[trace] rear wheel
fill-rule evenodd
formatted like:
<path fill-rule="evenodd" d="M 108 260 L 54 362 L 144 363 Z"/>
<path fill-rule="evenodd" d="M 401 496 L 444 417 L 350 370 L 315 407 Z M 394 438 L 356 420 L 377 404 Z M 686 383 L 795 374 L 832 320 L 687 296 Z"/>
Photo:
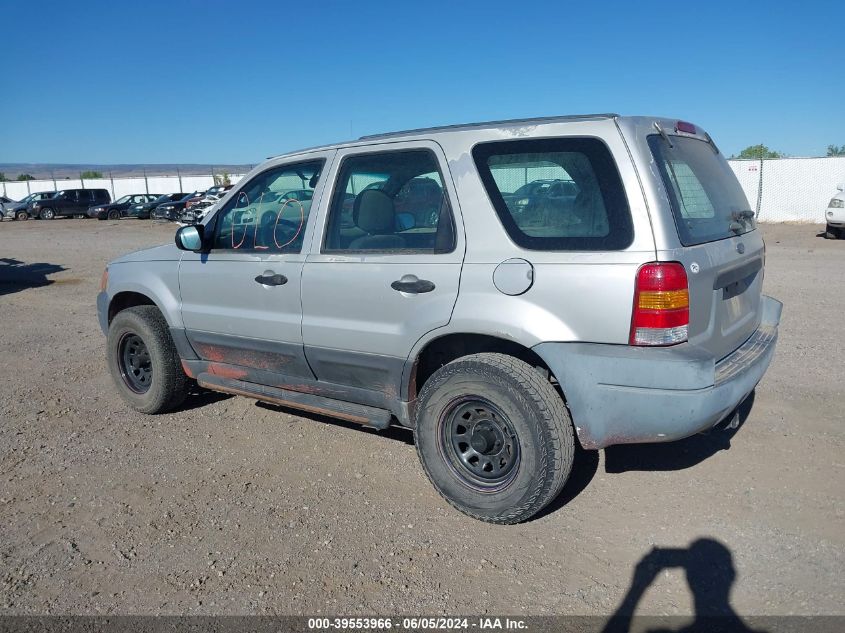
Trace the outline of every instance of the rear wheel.
<path fill-rule="evenodd" d="M 107 354 L 109 370 L 121 396 L 135 409 L 143 413 L 152 414 L 166 412 L 181 404 L 187 393 L 188 380 L 182 369 L 180 358 L 170 335 L 166 321 L 155 306 L 136 306 L 122 311 L 115 316 L 109 328 L 107 343 Z"/>
<path fill-rule="evenodd" d="M 415 429 L 416 448 L 426 473 L 438 492 L 458 510 L 483 521 L 505 524 L 521 522 L 536 514 L 559 494 L 570 473 L 574 457 L 574 434 L 569 416 L 561 398 L 549 381 L 527 363 L 503 354 L 483 353 L 461 358 L 442 367 L 430 377 L 421 391 Z"/>
<path fill-rule="evenodd" d="M 51 220 L 55 218 L 55 214 L 53 209 L 49 208 L 45 208 L 40 211 L 39 217 L 43 220 Z"/>

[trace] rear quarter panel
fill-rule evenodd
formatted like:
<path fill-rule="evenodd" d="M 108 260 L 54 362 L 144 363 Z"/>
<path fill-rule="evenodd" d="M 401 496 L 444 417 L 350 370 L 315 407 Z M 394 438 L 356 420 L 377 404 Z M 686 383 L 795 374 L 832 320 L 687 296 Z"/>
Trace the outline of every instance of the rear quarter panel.
<path fill-rule="evenodd" d="M 429 334 L 427 340 L 452 332 L 484 333 L 514 341 L 529 347 L 545 341 L 581 341 L 624 344 L 628 341 L 636 270 L 642 263 L 655 260 L 655 245 L 648 213 L 638 176 L 620 132 L 612 119 L 584 122 L 572 122 L 452 133 L 437 139 L 444 147 L 464 219 L 467 246 L 458 299 L 449 325 Z M 500 221 L 479 176 L 471 154 L 473 146 L 482 142 L 567 136 L 594 137 L 604 141 L 613 156 L 627 195 L 633 223 L 634 240 L 626 249 L 618 251 L 541 251 L 524 249 L 512 242 Z M 509 296 L 498 291 L 493 283 L 495 266 L 510 258 L 523 258 L 534 266 L 533 286 L 521 296 Z"/>

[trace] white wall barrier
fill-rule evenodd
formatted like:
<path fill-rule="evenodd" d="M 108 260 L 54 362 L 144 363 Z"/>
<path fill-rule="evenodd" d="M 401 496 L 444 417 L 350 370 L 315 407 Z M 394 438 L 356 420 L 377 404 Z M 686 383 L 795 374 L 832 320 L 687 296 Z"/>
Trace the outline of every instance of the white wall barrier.
<path fill-rule="evenodd" d="M 759 221 L 764 222 L 804 222 L 823 223 L 825 210 L 830 200 L 837 192 L 837 185 L 845 184 L 845 157 L 822 157 L 818 158 L 791 158 L 759 160 L 733 160 L 729 162 L 745 192 L 752 209 L 759 210 Z M 758 191 L 761 196 L 758 204 Z"/>
<path fill-rule="evenodd" d="M 806 222 L 823 223 L 825 210 L 831 197 L 837 193 L 836 185 L 845 184 L 845 157 L 825 157 L 821 158 L 792 158 L 757 160 L 729 160 L 730 165 L 745 192 L 752 210 L 759 211 L 760 222 Z M 1 182 L 0 189 L 4 195 L 18 201 L 31 192 L 79 188 L 106 188 L 115 200 L 126 194 L 191 192 L 210 188 L 214 183 L 212 175 L 158 176 L 87 180 L 44 180 Z M 230 175 L 231 182 L 236 183 L 243 175 Z"/>

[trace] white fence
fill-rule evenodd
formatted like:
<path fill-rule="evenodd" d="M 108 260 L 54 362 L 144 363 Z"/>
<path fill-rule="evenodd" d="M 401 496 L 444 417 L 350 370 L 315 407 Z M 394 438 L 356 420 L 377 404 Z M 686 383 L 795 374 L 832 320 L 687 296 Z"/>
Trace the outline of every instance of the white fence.
<path fill-rule="evenodd" d="M 4 182 L 0 183 L 0 189 L 6 197 L 16 200 L 21 200 L 31 192 L 52 191 L 81 188 L 90 189 L 101 188 L 110 191 L 113 201 L 127 194 L 149 193 L 154 194 L 164 194 L 180 192 L 188 193 L 205 190 L 214 185 L 214 177 L 210 175 L 171 175 L 165 176 L 89 179 L 82 181 L 78 179 L 39 180 Z M 230 181 L 235 184 L 243 175 L 229 175 Z"/>
<path fill-rule="evenodd" d="M 825 210 L 830 200 L 837 192 L 837 185 L 845 184 L 845 157 L 824 157 L 820 158 L 792 158 L 757 160 L 733 160 L 729 162 L 745 192 L 752 209 L 759 212 L 759 220 L 763 222 L 784 222 L 789 221 L 823 223 Z"/>
<path fill-rule="evenodd" d="M 794 158 L 755 160 L 733 160 L 729 162 L 747 196 L 751 209 L 755 210 L 761 222 L 783 222 L 790 221 L 823 223 L 825 210 L 831 197 L 837 193 L 836 186 L 845 183 L 845 157 L 827 157 L 823 158 Z M 106 188 L 115 200 L 125 194 L 190 192 L 206 189 L 214 184 L 213 176 L 208 175 L 159 176 L 88 180 L 44 180 L 0 182 L 0 191 L 9 198 L 20 200 L 31 192 L 79 188 Z M 243 176 L 235 175 L 229 177 L 233 184 Z"/>

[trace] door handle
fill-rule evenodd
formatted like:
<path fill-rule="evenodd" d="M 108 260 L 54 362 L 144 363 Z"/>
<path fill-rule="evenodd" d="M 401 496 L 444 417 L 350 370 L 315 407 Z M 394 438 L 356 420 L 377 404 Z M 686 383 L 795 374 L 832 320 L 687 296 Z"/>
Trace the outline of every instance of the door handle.
<path fill-rule="evenodd" d="M 391 283 L 391 287 L 396 291 L 415 294 L 431 292 L 435 289 L 435 284 L 429 280 L 419 279 L 412 275 L 407 275 Z"/>
<path fill-rule="evenodd" d="M 278 274 L 263 274 L 255 277 L 255 281 L 263 285 L 272 286 L 278 286 L 286 284 L 288 280 L 284 275 Z"/>

